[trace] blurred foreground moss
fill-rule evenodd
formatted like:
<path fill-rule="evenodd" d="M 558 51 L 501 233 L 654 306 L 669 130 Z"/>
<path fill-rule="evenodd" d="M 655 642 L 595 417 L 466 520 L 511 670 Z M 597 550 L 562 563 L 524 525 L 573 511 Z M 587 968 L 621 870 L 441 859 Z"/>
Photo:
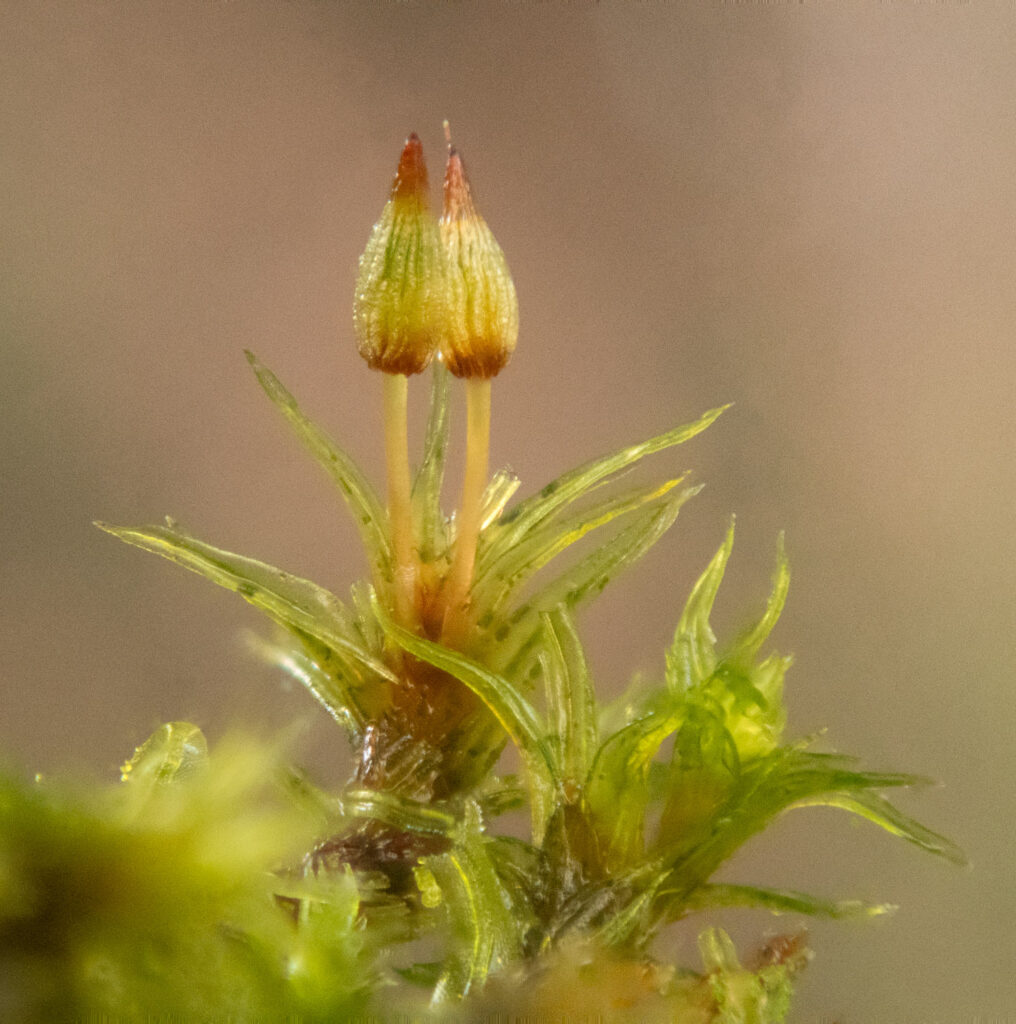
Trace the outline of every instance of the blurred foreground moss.
<path fill-rule="evenodd" d="M 314 834 L 316 821 L 286 793 L 277 751 L 249 740 L 228 739 L 209 757 L 201 731 L 183 722 L 164 725 L 125 767 L 123 784 L 110 786 L 0 779 L 0 1019 L 15 1021 L 103 1019 L 257 1020 L 299 1015 L 342 1017 L 359 1009 L 372 978 L 367 968 L 356 886 L 343 876 L 322 880 L 305 893 L 287 879 L 285 868 L 298 861 Z M 301 928 L 279 903 L 280 891 L 294 891 L 303 899 Z"/>

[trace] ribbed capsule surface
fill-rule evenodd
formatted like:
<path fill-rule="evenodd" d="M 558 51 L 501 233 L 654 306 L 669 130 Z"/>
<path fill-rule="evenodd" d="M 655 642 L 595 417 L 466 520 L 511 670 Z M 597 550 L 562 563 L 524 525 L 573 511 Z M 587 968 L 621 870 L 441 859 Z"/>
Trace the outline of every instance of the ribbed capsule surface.
<path fill-rule="evenodd" d="M 353 316 L 359 351 L 370 367 L 389 373 L 410 375 L 424 370 L 437 349 L 437 327 L 445 316 L 443 253 L 438 225 L 429 203 L 427 173 L 420 141 L 414 132 L 406 141 L 388 202 L 373 229 L 360 261 L 354 301 Z"/>
<path fill-rule="evenodd" d="M 460 155 L 450 148 L 444 183 L 444 197 L 440 234 L 445 253 L 447 309 L 439 343 L 443 360 L 453 374 L 465 378 L 491 378 L 507 364 L 516 345 L 519 326 L 517 297 L 513 281 L 503 252 L 483 218 L 476 212 Z"/>

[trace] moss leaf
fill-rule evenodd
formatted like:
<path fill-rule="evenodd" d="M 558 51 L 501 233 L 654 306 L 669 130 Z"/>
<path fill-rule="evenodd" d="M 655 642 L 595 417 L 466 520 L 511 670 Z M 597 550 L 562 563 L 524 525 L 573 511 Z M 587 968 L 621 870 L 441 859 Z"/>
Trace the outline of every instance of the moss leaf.
<path fill-rule="evenodd" d="M 246 356 L 263 390 L 290 425 L 304 446 L 322 466 L 339 488 L 351 512 L 373 569 L 380 578 L 390 578 L 391 554 L 387 515 L 371 484 L 353 460 L 301 411 L 295 399 L 272 372 L 260 362 L 252 352 L 247 351 Z"/>

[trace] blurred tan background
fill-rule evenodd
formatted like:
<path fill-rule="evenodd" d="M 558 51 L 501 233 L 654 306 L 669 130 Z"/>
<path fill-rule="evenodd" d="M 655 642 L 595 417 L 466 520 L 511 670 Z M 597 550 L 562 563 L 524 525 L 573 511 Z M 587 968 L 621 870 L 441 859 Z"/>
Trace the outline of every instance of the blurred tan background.
<path fill-rule="evenodd" d="M 0 517 L 0 747 L 27 771 L 86 771 L 107 777 L 160 720 L 188 717 L 216 736 L 233 721 L 265 729 L 303 717 L 306 755 L 341 780 L 341 740 L 306 698 L 251 662 L 236 636 L 261 620 L 237 598 L 94 530 L 91 519 L 149 523 L 170 512 L 203 538 L 284 566 L 342 591 L 365 568 L 343 509 L 255 387 L 240 350 L 251 346 L 380 479 L 379 384 L 356 357 L 349 314 L 355 265 L 410 129 L 424 137 L 436 192 L 442 161 L 441 118 L 449 117 L 481 207 L 514 267 L 523 320 L 517 358 L 495 385 L 494 463 L 510 463 L 532 489 L 576 462 L 665 428 L 726 400 L 737 403 L 701 440 L 656 459 L 655 472 L 692 468 L 708 485 L 652 556 L 583 618 L 600 687 L 616 690 L 636 668 L 655 673 L 688 589 L 737 512 L 740 532 L 717 619 L 732 630 L 764 599 L 778 530 L 786 529 L 795 582 L 775 643 L 798 656 L 787 686 L 794 735 L 829 726 L 828 746 L 861 755 L 869 766 L 925 772 L 946 786 L 904 797 L 905 807 L 965 845 L 975 866 L 959 871 L 832 812 L 798 812 L 748 849 L 729 877 L 901 903 L 897 916 L 870 924 L 812 926 L 818 956 L 803 984 L 794 1020 L 850 1023 L 1015 1021 L 1012 841 L 1016 546 L 1013 539 L 1016 350 L 1016 13 L 1008 4 L 348 4 L 315 2 L 11 3 L 0 5 Z M 761 914 L 728 919 L 744 940 L 786 923 Z"/>

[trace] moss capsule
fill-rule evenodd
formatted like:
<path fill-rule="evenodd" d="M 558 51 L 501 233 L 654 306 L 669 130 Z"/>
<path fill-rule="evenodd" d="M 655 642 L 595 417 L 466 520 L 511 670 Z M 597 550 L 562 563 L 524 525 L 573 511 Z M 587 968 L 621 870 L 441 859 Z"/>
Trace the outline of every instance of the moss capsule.
<path fill-rule="evenodd" d="M 485 221 L 476 211 L 460 156 L 450 148 L 444 183 L 444 198 L 440 229 L 447 265 L 447 313 L 440 341 L 442 358 L 454 376 L 466 378 L 492 378 L 507 364 L 516 345 L 519 324 L 516 291 L 504 254 Z"/>
<path fill-rule="evenodd" d="M 354 301 L 353 315 L 359 351 L 370 367 L 391 374 L 411 375 L 426 369 L 437 348 L 435 329 L 445 316 L 443 257 L 437 221 L 429 205 L 427 172 L 420 141 L 414 132 L 406 141 L 388 202 L 373 229 L 360 261 Z"/>

